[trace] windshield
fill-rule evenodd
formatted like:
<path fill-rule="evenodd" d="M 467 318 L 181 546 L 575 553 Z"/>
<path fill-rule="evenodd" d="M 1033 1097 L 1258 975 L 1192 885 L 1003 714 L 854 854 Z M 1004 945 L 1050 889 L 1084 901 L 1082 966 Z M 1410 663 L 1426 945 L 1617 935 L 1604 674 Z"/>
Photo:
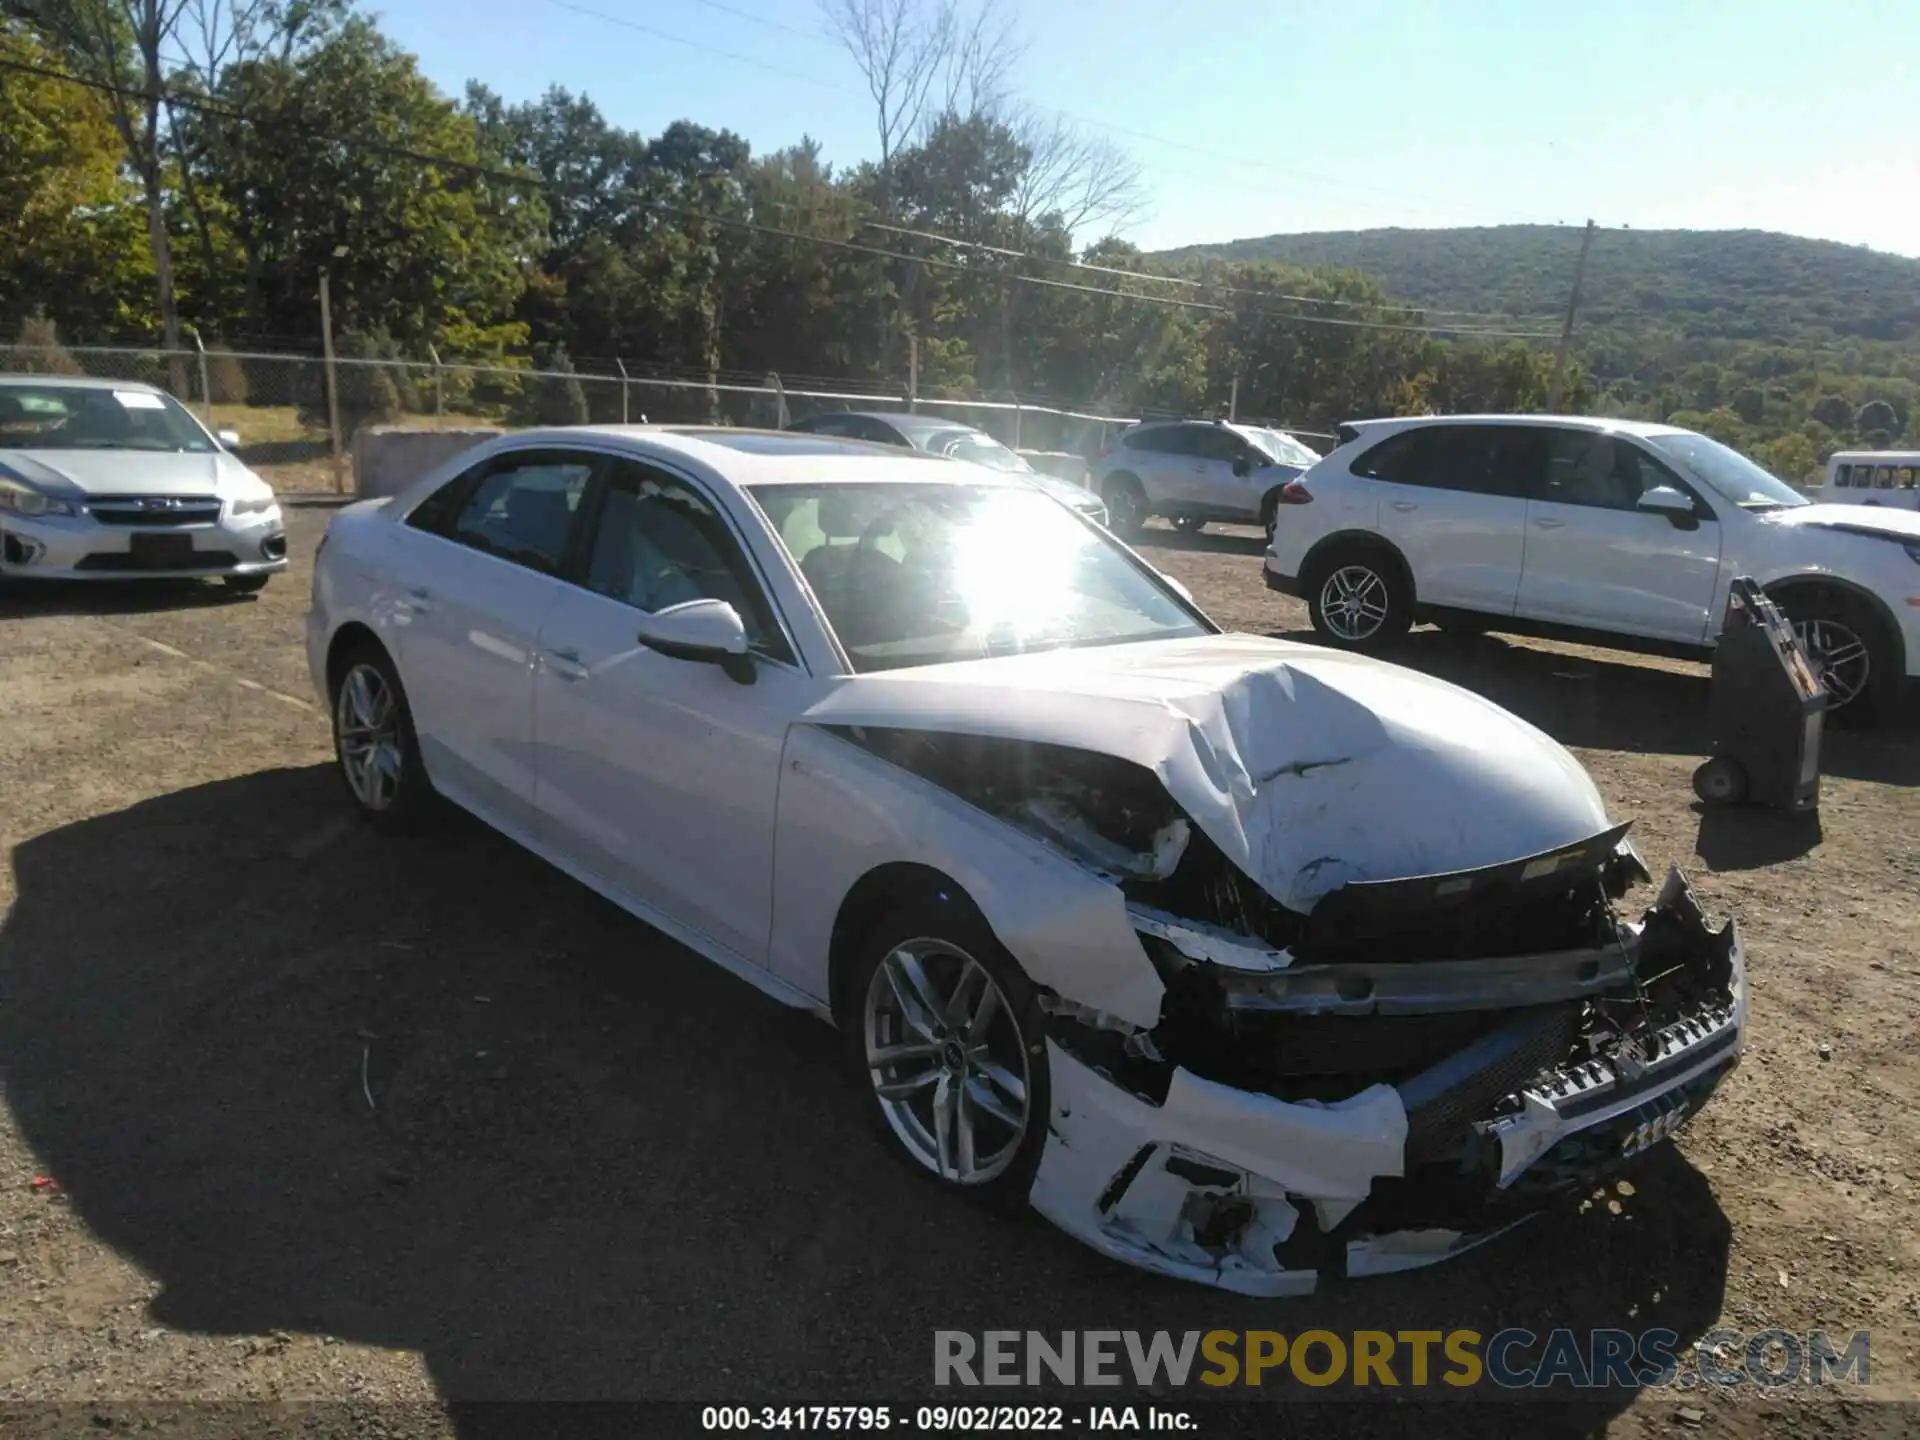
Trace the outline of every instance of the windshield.
<path fill-rule="evenodd" d="M 1001 472 L 1028 472 L 1031 468 L 1023 458 L 986 434 L 973 431 L 939 432 L 930 438 L 927 449 L 958 459 L 983 465 Z"/>
<path fill-rule="evenodd" d="M 1703 435 L 1687 432 L 1648 435 L 1645 442 L 1666 458 L 1676 461 L 1701 482 L 1743 509 L 1756 510 L 1801 506 L 1810 503 L 1806 497 L 1735 450 Z"/>
<path fill-rule="evenodd" d="M 1255 429 L 1250 432 L 1253 442 L 1279 463 L 1307 468 L 1316 463 L 1321 457 L 1309 447 L 1285 433 L 1269 429 Z"/>
<path fill-rule="evenodd" d="M 1056 648 L 1113 644 L 1212 633 L 1156 576 L 1107 538 L 1032 489 L 994 484 L 886 484 L 763 485 L 750 489 L 816 596 L 856 671 L 867 672 Z"/>
<path fill-rule="evenodd" d="M 183 407 L 167 396 L 143 390 L 102 388 L 9 382 L 0 385 L 0 448 L 62 450 L 78 449 L 210 452 L 216 448 L 214 441 Z"/>

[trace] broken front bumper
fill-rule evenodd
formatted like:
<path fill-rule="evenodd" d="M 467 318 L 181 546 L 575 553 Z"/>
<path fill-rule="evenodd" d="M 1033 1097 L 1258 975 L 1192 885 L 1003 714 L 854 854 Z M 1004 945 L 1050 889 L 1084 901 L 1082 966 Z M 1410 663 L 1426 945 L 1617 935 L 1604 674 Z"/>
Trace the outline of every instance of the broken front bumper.
<path fill-rule="evenodd" d="M 1674 1133 L 1695 1113 L 1738 1060 L 1747 1018 L 1747 987 L 1737 932 L 1730 924 L 1710 937 L 1726 979 L 1720 993 L 1601 1055 L 1562 1059 L 1469 1115 L 1446 1113 L 1463 1079 L 1502 1062 L 1502 1043 L 1535 1022 L 1525 1011 L 1429 1070 L 1394 1084 L 1373 1084 L 1338 1102 L 1288 1101 L 1210 1081 L 1176 1067 L 1161 1103 L 1133 1093 L 1050 1039 L 1052 1098 L 1049 1135 L 1031 1195 L 1034 1207 L 1066 1231 L 1114 1258 L 1166 1275 L 1257 1296 L 1311 1292 L 1320 1278 L 1377 1274 L 1432 1263 L 1490 1239 L 1556 1197 L 1591 1185 Z M 1682 880 L 1662 900 L 1699 912 Z"/>

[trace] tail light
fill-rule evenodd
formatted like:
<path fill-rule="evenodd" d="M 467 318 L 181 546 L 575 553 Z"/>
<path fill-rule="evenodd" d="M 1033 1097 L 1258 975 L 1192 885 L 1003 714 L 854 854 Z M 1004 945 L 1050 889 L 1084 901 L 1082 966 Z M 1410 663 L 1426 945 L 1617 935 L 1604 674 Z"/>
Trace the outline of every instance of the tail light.
<path fill-rule="evenodd" d="M 1284 484 L 1278 493 L 1278 502 L 1284 504 L 1304 504 L 1312 502 L 1313 496 L 1301 481 L 1295 480 Z"/>

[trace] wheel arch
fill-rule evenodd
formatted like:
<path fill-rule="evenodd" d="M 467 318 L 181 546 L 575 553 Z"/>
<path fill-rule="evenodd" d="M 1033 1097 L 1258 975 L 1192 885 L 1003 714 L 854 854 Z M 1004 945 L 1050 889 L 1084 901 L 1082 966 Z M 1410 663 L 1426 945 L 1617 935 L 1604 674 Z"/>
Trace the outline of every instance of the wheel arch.
<path fill-rule="evenodd" d="M 1349 550 L 1363 550 L 1382 556 L 1395 567 L 1413 603 L 1418 604 L 1418 585 L 1405 556 L 1393 542 L 1372 530 L 1348 529 L 1334 532 L 1316 541 L 1302 558 L 1299 577 L 1304 590 L 1308 585 L 1316 567 L 1326 562 L 1328 557 Z"/>
<path fill-rule="evenodd" d="M 330 702 L 346 656 L 363 645 L 372 645 L 388 656 L 391 663 L 392 657 L 374 630 L 363 622 L 355 620 L 342 624 L 329 641 L 326 657 L 325 674 L 328 695 Z"/>
<path fill-rule="evenodd" d="M 1873 620 L 1880 632 L 1880 640 L 1890 648 L 1895 677 L 1906 674 L 1907 659 L 1904 636 L 1896 616 L 1881 597 L 1855 582 L 1824 572 L 1811 572 L 1790 575 L 1763 584 L 1764 593 L 1784 606 L 1788 596 L 1822 594 L 1833 595 L 1857 605 Z"/>
<path fill-rule="evenodd" d="M 981 910 L 958 880 L 932 865 L 910 861 L 890 861 L 876 866 L 859 877 L 843 898 L 837 910 L 830 933 L 828 959 L 829 1004 L 836 1024 L 848 1029 L 857 997 L 849 995 L 848 983 L 859 945 L 888 912 L 909 900 L 920 899 L 953 904 L 981 919 Z"/>

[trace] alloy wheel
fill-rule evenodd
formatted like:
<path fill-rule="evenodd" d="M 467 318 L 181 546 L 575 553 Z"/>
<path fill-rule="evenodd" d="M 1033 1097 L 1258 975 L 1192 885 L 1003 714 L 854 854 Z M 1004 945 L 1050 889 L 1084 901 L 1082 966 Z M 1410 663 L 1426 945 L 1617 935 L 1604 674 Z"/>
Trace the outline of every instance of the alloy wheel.
<path fill-rule="evenodd" d="M 1327 628 L 1341 639 L 1358 642 L 1368 639 L 1381 629 L 1389 612 L 1390 596 L 1385 580 L 1367 565 L 1349 564 L 1334 570 L 1323 584 L 1318 603 Z"/>
<path fill-rule="evenodd" d="M 337 695 L 335 721 L 339 756 L 347 782 L 357 800 L 371 811 L 388 810 L 397 796 L 404 764 L 397 700 L 391 687 L 379 668 L 367 663 L 355 663 L 343 679 Z"/>
<path fill-rule="evenodd" d="M 1811 618 L 1794 622 L 1795 632 L 1808 656 L 1815 674 L 1829 691 L 1831 709 L 1837 709 L 1857 699 L 1867 687 L 1871 676 L 1871 654 L 1866 639 L 1845 623 L 1831 619 Z"/>
<path fill-rule="evenodd" d="M 918 1162 L 944 1179 L 963 1185 L 983 1185 L 1005 1172 L 1018 1155 L 1029 1125 L 1029 1076 L 1020 1024 L 1006 995 L 986 967 L 949 941 L 925 937 L 902 941 L 881 960 L 869 982 L 864 1011 L 865 1050 L 870 1079 L 889 1128 Z"/>

